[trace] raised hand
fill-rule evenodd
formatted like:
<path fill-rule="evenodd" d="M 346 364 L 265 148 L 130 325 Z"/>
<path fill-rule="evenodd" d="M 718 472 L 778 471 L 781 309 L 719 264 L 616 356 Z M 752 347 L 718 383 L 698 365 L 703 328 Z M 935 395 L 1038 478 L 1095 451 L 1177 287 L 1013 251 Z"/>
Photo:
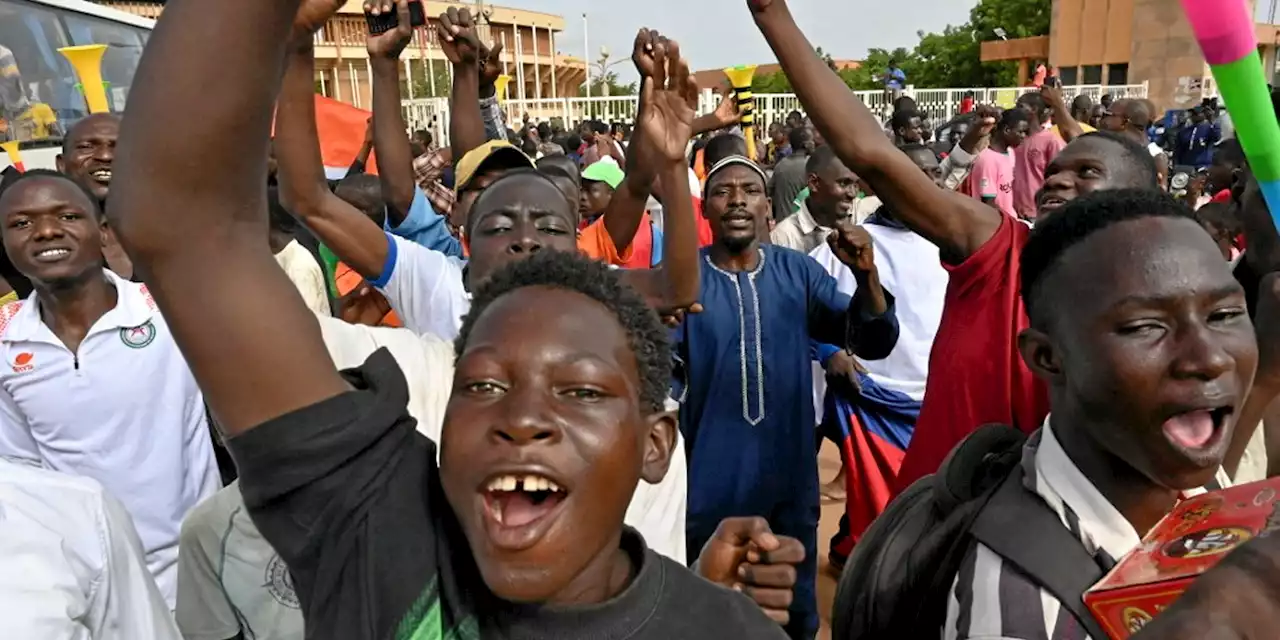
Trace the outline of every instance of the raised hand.
<path fill-rule="evenodd" d="M 317 31 L 345 4 L 343 0 L 303 0 L 300 5 L 295 15 L 292 33 L 292 39 L 309 38 Z"/>
<path fill-rule="evenodd" d="M 480 41 L 473 19 L 468 9 L 452 7 L 440 16 L 436 29 L 442 49 L 448 60 L 455 64 L 476 64 L 480 58 L 484 47 Z"/>
<path fill-rule="evenodd" d="M 642 79 L 639 113 L 636 125 L 636 137 L 641 138 L 658 160 L 666 162 L 681 162 L 685 160 L 688 142 L 692 136 L 697 100 L 697 86 L 686 63 L 681 57 L 678 43 L 664 38 L 655 31 L 642 30 L 642 36 L 637 39 L 636 59 L 638 70 L 651 69 L 652 75 Z M 642 37 L 648 41 L 641 47 Z"/>
<path fill-rule="evenodd" d="M 633 50 L 632 60 L 642 80 L 654 77 L 656 61 L 654 57 L 655 47 L 661 39 L 661 35 L 656 31 L 645 28 L 641 28 L 636 37 Z"/>
<path fill-rule="evenodd" d="M 713 114 L 716 119 L 719 128 L 731 127 L 740 123 L 743 116 L 744 115 L 740 109 L 736 96 L 733 92 L 729 92 L 722 99 Z M 757 129 L 758 136 L 763 136 L 763 129 Z"/>
<path fill-rule="evenodd" d="M 1055 110 L 1060 109 L 1065 109 L 1065 103 L 1061 88 L 1047 81 L 1040 87 L 1040 94 L 1045 101 L 1048 107 Z"/>
<path fill-rule="evenodd" d="M 760 13 L 770 8 L 775 5 L 781 5 L 783 4 L 782 0 L 747 0 L 748 8 L 754 13 Z"/>
<path fill-rule="evenodd" d="M 479 57 L 480 63 L 479 73 L 481 86 L 490 86 L 495 84 L 498 78 L 503 72 L 501 56 L 504 46 L 500 41 L 490 48 L 481 43 L 481 49 Z"/>
<path fill-rule="evenodd" d="M 397 26 L 381 34 L 369 35 L 367 39 L 367 47 L 369 55 L 373 58 L 397 59 L 412 39 L 412 31 L 408 0 L 366 0 L 364 7 L 365 12 L 375 16 L 394 12 L 397 16 Z"/>
<path fill-rule="evenodd" d="M 856 273 L 868 273 L 875 270 L 873 243 L 870 234 L 863 228 L 846 219 L 839 222 L 836 228 L 828 238 L 829 245 L 839 260 Z"/>

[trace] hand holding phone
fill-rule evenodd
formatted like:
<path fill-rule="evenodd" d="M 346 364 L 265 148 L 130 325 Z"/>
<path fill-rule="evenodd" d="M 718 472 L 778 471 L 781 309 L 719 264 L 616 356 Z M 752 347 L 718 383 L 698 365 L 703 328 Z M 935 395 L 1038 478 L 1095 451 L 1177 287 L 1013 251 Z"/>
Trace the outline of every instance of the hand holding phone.
<path fill-rule="evenodd" d="M 399 24 L 399 20 L 393 4 L 389 10 L 380 10 L 375 13 L 370 11 L 370 5 L 366 2 L 365 11 L 365 16 L 368 27 L 369 35 L 379 35 L 396 28 Z M 408 4 L 410 20 L 410 27 L 415 28 L 421 27 L 427 24 L 425 9 L 421 0 L 411 0 Z"/>

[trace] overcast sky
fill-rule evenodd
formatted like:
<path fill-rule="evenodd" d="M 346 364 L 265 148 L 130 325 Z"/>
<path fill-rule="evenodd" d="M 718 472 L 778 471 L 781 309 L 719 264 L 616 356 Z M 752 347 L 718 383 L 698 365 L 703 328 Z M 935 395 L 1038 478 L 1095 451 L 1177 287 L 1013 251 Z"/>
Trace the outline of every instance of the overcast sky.
<path fill-rule="evenodd" d="M 744 0 L 495 0 L 492 4 L 513 6 L 563 15 L 566 23 L 565 31 L 558 36 L 557 47 L 562 53 L 583 57 L 583 11 L 588 14 L 591 60 L 598 59 L 601 44 L 609 47 L 613 57 L 628 57 L 635 34 L 642 25 L 656 29 L 679 41 L 694 70 L 774 61 L 770 51 L 752 21 Z M 888 0 L 790 0 L 792 12 L 810 40 L 837 58 L 861 59 L 869 48 L 911 47 L 917 43 L 916 30 L 939 31 L 948 24 L 963 23 L 977 0 L 915 0 L 911 2 Z M 634 77 L 634 70 L 626 63 L 615 68 L 623 78 Z"/>

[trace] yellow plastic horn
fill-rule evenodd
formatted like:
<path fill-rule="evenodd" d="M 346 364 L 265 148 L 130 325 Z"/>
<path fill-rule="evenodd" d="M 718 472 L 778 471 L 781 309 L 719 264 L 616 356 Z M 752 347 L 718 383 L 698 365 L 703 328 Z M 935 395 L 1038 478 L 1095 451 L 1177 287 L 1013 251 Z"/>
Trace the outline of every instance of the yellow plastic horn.
<path fill-rule="evenodd" d="M 104 113 L 109 111 L 106 88 L 102 78 L 101 65 L 103 57 L 107 49 L 107 45 L 97 44 L 93 45 L 73 46 L 59 48 L 58 51 L 66 57 L 75 70 L 80 83 L 81 90 L 85 98 L 89 113 Z"/>
<path fill-rule="evenodd" d="M 504 75 L 499 75 L 495 82 L 496 94 L 499 101 L 505 101 L 507 97 L 506 93 L 509 84 L 512 79 L 510 75 L 502 74 Z"/>
<path fill-rule="evenodd" d="M 0 147 L 7 153 L 11 165 L 12 165 L 20 171 L 25 171 L 22 161 L 20 151 L 20 143 L 17 141 L 7 141 L 9 142 L 0 143 Z"/>
<path fill-rule="evenodd" d="M 743 115 L 741 121 L 749 155 L 752 160 L 757 160 L 756 141 L 754 127 L 754 99 L 751 87 L 757 65 L 747 65 L 723 69 L 732 84 L 740 111 Z"/>

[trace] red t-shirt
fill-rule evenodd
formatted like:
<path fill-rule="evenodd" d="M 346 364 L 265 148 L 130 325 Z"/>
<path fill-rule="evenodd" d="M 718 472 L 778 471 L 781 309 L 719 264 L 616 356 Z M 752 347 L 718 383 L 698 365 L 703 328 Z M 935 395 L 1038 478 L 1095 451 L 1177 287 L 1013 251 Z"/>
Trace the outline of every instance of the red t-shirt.
<path fill-rule="evenodd" d="M 950 274 L 943 313 L 932 348 L 925 397 L 916 427 L 898 476 L 899 491 L 921 477 L 936 472 L 951 449 L 980 426 L 993 423 L 1012 425 L 1029 434 L 1040 427 L 1049 412 L 1047 389 L 1025 366 L 1016 348 L 1016 337 L 1029 323 L 1019 289 L 1020 253 L 1030 234 L 1030 228 L 1010 216 L 1001 216 L 1001 226 L 991 239 L 960 265 L 943 265 Z"/>

